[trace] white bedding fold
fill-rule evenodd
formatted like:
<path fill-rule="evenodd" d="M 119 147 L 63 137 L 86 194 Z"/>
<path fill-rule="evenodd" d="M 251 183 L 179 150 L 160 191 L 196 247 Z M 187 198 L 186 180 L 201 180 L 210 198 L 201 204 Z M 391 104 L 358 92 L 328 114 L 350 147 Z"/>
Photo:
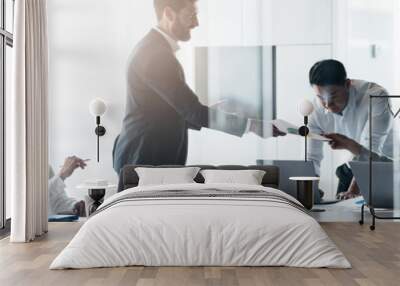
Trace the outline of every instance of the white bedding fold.
<path fill-rule="evenodd" d="M 350 268 L 350 264 L 314 219 L 304 212 L 291 205 L 257 198 L 213 197 L 158 198 L 122 200 L 115 204 L 112 202 L 130 194 L 140 192 L 169 191 L 173 190 L 190 191 L 208 189 L 217 189 L 222 191 L 259 190 L 285 198 L 291 202 L 298 203 L 295 199 L 278 190 L 256 186 L 216 184 L 185 184 L 134 188 L 115 195 L 104 202 L 98 213 L 87 221 L 69 244 L 53 262 L 49 268 L 53 269 L 130 266 L 134 265 L 157 266 L 280 266 Z"/>

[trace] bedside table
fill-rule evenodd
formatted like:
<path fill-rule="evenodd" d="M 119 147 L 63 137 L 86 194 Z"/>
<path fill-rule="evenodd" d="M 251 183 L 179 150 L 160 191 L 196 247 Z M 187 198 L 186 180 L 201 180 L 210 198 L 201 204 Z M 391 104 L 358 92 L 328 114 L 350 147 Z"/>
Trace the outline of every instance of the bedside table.
<path fill-rule="evenodd" d="M 117 188 L 117 185 L 112 184 L 104 185 L 105 186 L 94 185 L 82 184 L 77 186 L 78 189 L 87 189 L 88 191 L 88 195 L 93 201 L 93 203 L 89 206 L 88 207 L 88 216 L 89 216 L 96 211 L 99 206 L 103 203 L 107 188 L 108 189 Z"/>
<path fill-rule="evenodd" d="M 313 184 L 315 181 L 319 181 L 321 179 L 318 177 L 290 177 L 289 179 L 292 181 L 296 181 L 297 185 L 297 191 L 296 196 L 297 200 L 303 204 L 305 208 L 311 211 L 316 212 L 322 212 L 326 210 L 318 209 L 313 209 L 314 203 L 314 197 Z"/>

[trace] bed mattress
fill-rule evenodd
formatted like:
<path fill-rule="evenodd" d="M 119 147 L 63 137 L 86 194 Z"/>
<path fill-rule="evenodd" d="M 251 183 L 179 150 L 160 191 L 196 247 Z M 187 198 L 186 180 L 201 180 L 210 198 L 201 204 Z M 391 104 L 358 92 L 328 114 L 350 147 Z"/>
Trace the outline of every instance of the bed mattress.
<path fill-rule="evenodd" d="M 185 184 L 179 185 L 136 187 L 115 195 L 107 199 L 82 227 L 73 239 L 51 264 L 50 269 L 73 269 L 103 267 L 142 266 L 282 266 L 316 268 L 324 267 L 335 268 L 351 268 L 350 264 L 343 254 L 335 245 L 316 221 L 312 218 L 298 201 L 281 191 L 267 187 L 226 184 Z"/>

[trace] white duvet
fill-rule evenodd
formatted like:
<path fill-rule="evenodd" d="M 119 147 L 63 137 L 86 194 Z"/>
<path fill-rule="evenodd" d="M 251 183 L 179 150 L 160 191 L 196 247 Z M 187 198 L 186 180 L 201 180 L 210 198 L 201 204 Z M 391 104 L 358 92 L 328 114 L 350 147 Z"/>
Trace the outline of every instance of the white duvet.
<path fill-rule="evenodd" d="M 145 266 L 270 266 L 350 268 L 350 264 L 316 221 L 307 214 L 290 205 L 260 199 L 232 198 L 169 198 L 133 201 L 123 201 L 103 210 L 89 219 L 68 245 L 51 264 L 50 269 L 109 267 L 132 266 L 136 265 Z M 295 200 L 281 191 L 259 186 L 203 184 L 187 184 L 181 185 L 142 187 L 133 188 L 112 196 L 104 202 L 103 206 L 129 193 L 161 190 L 201 190 L 206 187 L 228 190 L 241 190 L 246 189 L 267 191 Z"/>

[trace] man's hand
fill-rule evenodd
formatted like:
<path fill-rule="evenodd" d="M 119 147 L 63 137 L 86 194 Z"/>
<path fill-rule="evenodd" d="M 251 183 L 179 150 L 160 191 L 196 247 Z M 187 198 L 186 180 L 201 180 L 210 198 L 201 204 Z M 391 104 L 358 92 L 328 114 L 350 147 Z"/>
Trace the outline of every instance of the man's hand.
<path fill-rule="evenodd" d="M 354 154 L 356 156 L 357 156 L 361 153 L 362 147 L 362 146 L 355 141 L 343 135 L 339 134 L 324 134 L 324 136 L 330 139 L 329 145 L 330 145 L 332 149 L 337 150 L 347 150 Z"/>
<path fill-rule="evenodd" d="M 209 108 L 216 109 L 218 109 L 224 111 L 228 113 L 234 113 L 233 110 L 234 109 L 230 109 L 226 106 L 229 106 L 229 104 L 227 100 L 221 100 L 209 106 Z"/>
<path fill-rule="evenodd" d="M 351 183 L 348 189 L 345 193 L 340 193 L 339 196 L 340 199 L 344 199 L 345 200 L 355 198 L 360 196 L 360 191 L 355 179 L 356 178 L 353 178 Z"/>
<path fill-rule="evenodd" d="M 282 132 L 275 126 L 272 123 L 259 120 L 255 119 L 249 119 L 250 121 L 250 127 L 249 131 L 254 133 L 259 136 L 263 138 L 270 138 L 271 136 L 276 137 L 282 136 L 286 136 L 286 133 Z"/>
<path fill-rule="evenodd" d="M 59 173 L 59 177 L 63 180 L 64 180 L 72 175 L 73 172 L 78 168 L 84 169 L 87 165 L 86 162 L 89 160 L 83 160 L 75 156 L 71 156 L 66 158 L 64 164 L 61 169 Z"/>

